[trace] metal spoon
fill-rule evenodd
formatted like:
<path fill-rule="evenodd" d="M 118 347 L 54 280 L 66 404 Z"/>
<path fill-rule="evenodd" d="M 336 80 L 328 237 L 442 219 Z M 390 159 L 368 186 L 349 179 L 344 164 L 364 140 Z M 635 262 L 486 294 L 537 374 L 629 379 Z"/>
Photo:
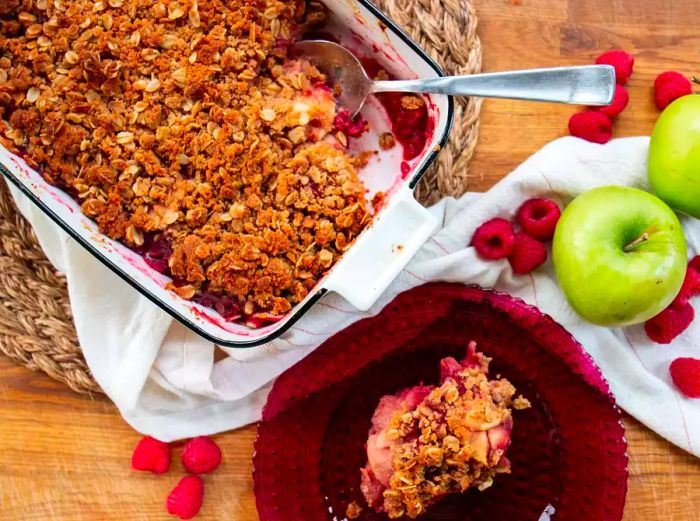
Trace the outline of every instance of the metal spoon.
<path fill-rule="evenodd" d="M 426 93 L 542 101 L 586 105 L 608 105 L 612 102 L 615 86 L 614 67 L 607 65 L 574 66 L 445 77 L 430 79 L 379 81 L 370 79 L 356 56 L 342 46 L 332 42 L 319 40 L 297 42 L 292 49 L 293 55 L 306 58 L 328 76 L 331 83 L 341 86 L 341 93 L 337 99 L 339 106 L 347 109 L 353 116 L 359 112 L 369 94 L 383 92 L 403 92 Z"/>

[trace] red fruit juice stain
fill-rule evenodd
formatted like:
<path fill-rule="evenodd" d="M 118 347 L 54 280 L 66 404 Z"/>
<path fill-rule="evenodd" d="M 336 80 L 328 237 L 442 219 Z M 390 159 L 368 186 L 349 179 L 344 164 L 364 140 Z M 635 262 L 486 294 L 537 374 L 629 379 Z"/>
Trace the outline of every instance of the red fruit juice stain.
<path fill-rule="evenodd" d="M 62 199 L 60 195 L 57 194 L 51 190 L 47 189 L 47 191 L 51 196 L 54 201 L 67 209 L 71 214 L 75 213 L 74 209 L 67 203 Z"/>
<path fill-rule="evenodd" d="M 400 168 L 401 168 L 402 179 L 405 179 L 410 171 L 411 168 L 409 164 L 405 161 L 404 160 L 401 164 Z"/>
<path fill-rule="evenodd" d="M 264 322 L 263 321 L 259 321 L 256 317 L 250 317 L 245 320 L 245 325 L 251 328 L 252 329 L 258 329 L 264 326 Z"/>
<path fill-rule="evenodd" d="M 199 309 L 192 307 L 191 310 L 194 315 L 204 320 L 209 323 L 226 330 L 226 327 L 222 325 L 220 321 L 212 317 L 208 314 L 199 310 Z"/>

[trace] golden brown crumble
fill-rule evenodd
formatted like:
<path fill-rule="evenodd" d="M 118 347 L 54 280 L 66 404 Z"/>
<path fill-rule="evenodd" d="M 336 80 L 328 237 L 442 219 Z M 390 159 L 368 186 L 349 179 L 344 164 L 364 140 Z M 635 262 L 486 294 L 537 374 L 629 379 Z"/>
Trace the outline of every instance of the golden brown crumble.
<path fill-rule="evenodd" d="M 79 200 L 83 213 L 97 221 L 101 232 L 136 249 L 153 236 L 165 237 L 173 251 L 168 264 L 178 294 L 187 299 L 202 291 L 232 295 L 247 312 L 281 315 L 304 298 L 370 220 L 364 188 L 356 172 L 367 158 L 353 158 L 333 140 L 323 138 L 332 131 L 336 101 L 324 85 L 325 77 L 305 60 L 288 61 L 284 44 L 325 19 L 321 4 L 299 0 L 9 0 L 0 1 L 0 143 L 15 153 L 22 153 L 30 165 L 40 170 L 45 179 L 66 189 Z"/>
<path fill-rule="evenodd" d="M 401 98 L 401 105 L 404 109 L 411 110 L 415 110 L 421 108 L 424 104 L 424 100 L 420 96 L 412 95 L 406 95 Z"/>
<path fill-rule="evenodd" d="M 392 474 L 388 487 L 383 493 L 383 507 L 391 519 L 406 516 L 414 518 L 422 514 L 435 499 L 447 494 L 464 491 L 470 488 L 486 489 L 491 486 L 496 475 L 510 472 L 510 464 L 504 456 L 509 443 L 512 424 L 511 407 L 516 406 L 513 400 L 515 387 L 506 379 L 488 380 L 489 358 L 477 353 L 474 359 L 477 363 L 467 366 L 432 390 L 412 412 L 403 408 L 393 415 L 386 433 L 388 439 L 395 441 L 392 450 Z M 516 398 L 517 408 L 529 408 L 529 402 L 521 396 Z"/>
<path fill-rule="evenodd" d="M 385 69 L 378 69 L 377 73 L 373 79 L 375 80 L 379 80 L 383 81 L 391 79 L 388 73 Z"/>
<path fill-rule="evenodd" d="M 357 519 L 362 512 L 362 508 L 356 501 L 352 501 L 354 502 L 349 503 L 346 510 L 346 515 L 347 519 Z"/>
<path fill-rule="evenodd" d="M 390 132 L 384 132 L 379 137 L 379 145 L 380 149 L 385 150 L 392 149 L 395 145 L 396 141 L 394 135 Z"/>
<path fill-rule="evenodd" d="M 531 407 L 531 402 L 527 399 L 521 395 L 520 395 L 512 400 L 512 405 L 514 409 L 518 410 L 522 410 L 527 409 Z"/>

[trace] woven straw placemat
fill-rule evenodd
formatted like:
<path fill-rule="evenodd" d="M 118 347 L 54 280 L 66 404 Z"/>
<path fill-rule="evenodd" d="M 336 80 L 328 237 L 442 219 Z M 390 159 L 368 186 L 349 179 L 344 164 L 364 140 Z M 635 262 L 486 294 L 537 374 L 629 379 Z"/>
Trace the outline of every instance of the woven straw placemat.
<path fill-rule="evenodd" d="M 30 369 L 42 371 L 78 392 L 102 392 L 91 375 L 82 355 L 73 323 L 65 279 L 57 273 L 40 248 L 29 224 L 18 214 L 5 183 L 0 183 L 0 316 L 0 351 Z M 471 0 L 377 0 L 377 4 L 441 64 L 449 74 L 470 74 L 481 71 L 481 45 L 476 33 L 477 19 Z M 455 99 L 455 122 L 449 142 L 416 190 L 418 200 L 430 205 L 446 195 L 459 196 L 467 190 L 468 166 L 477 142 L 480 99 Z"/>

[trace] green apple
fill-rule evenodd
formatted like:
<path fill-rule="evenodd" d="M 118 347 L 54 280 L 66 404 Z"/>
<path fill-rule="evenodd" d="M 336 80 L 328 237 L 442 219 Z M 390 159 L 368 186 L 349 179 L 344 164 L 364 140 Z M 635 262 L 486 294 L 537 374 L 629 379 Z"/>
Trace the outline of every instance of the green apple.
<path fill-rule="evenodd" d="M 687 95 L 672 102 L 663 112 L 658 119 L 651 136 L 648 167 L 649 179 L 653 191 L 672 208 L 700 219 L 700 95 Z"/>
<path fill-rule="evenodd" d="M 574 199 L 564 211 L 557 225 L 553 240 L 553 261 L 559 283 L 572 307 L 585 319 L 593 323 L 606 326 L 620 326 L 644 322 L 668 306 L 680 290 L 686 271 L 686 243 L 679 220 L 672 210 L 662 201 L 653 195 L 634 188 L 618 186 L 607 186 L 590 190 Z"/>

